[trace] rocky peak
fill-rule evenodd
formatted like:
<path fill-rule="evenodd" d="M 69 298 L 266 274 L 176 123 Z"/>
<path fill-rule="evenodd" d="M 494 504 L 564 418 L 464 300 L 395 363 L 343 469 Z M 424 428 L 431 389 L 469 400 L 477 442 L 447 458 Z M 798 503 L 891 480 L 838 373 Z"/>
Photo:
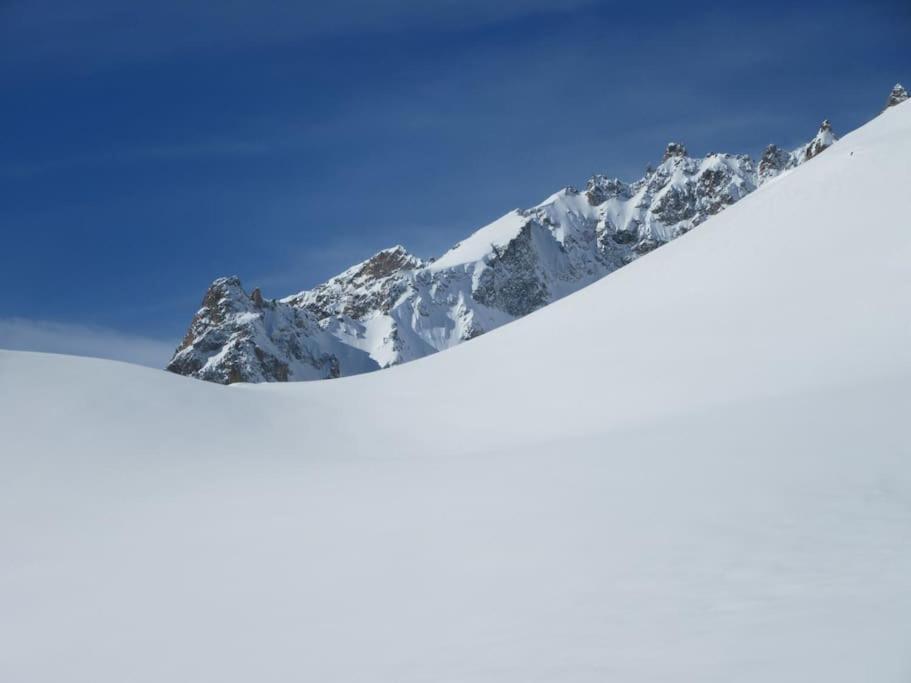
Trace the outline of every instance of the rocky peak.
<path fill-rule="evenodd" d="M 609 178 L 602 175 L 595 175 L 587 181 L 585 194 L 589 202 L 593 206 L 598 206 L 610 199 L 617 197 L 627 199 L 630 195 L 630 189 L 628 185 L 622 181 L 616 178 Z"/>
<path fill-rule="evenodd" d="M 244 307 L 249 298 L 243 290 L 240 278 L 235 276 L 217 278 L 210 286 L 206 292 L 201 303 L 201 307 L 195 316 L 206 315 L 218 317 L 223 315 L 225 311 L 238 309 Z"/>
<path fill-rule="evenodd" d="M 909 99 L 908 91 L 900 84 L 896 84 L 892 89 L 886 103 L 886 108 L 889 108 L 901 103 Z"/>
<path fill-rule="evenodd" d="M 769 144 L 761 155 L 758 167 L 758 174 L 760 182 L 777 175 L 791 165 L 792 161 L 791 154 L 774 144 Z"/>
<path fill-rule="evenodd" d="M 421 259 L 411 254 L 401 244 L 390 248 L 384 249 L 349 271 L 350 280 L 363 280 L 368 279 L 372 280 L 387 277 L 401 270 L 410 270 L 424 265 Z"/>
<path fill-rule="evenodd" d="M 234 276 L 216 279 L 207 291 L 184 339 L 167 366 L 168 371 L 219 383 L 254 382 L 324 379 L 376 369 L 376 364 L 364 353 L 340 344 L 320 329 L 317 321 L 308 312 L 281 302 L 266 302 L 258 288 L 247 296 L 238 277 Z"/>
<path fill-rule="evenodd" d="M 687 149 L 683 144 L 675 142 L 669 142 L 667 146 L 662 159 L 662 163 L 673 157 L 687 157 Z"/>
<path fill-rule="evenodd" d="M 829 147 L 837 139 L 832 130 L 832 126 L 827 118 L 821 124 L 819 130 L 814 138 L 807 146 L 804 153 L 804 159 L 808 160 L 814 157 Z"/>
<path fill-rule="evenodd" d="M 212 302 L 216 302 L 220 299 L 226 297 L 233 297 L 244 293 L 242 288 L 241 279 L 237 276 L 228 276 L 218 278 L 212 282 L 203 299 L 202 306 L 212 305 Z"/>

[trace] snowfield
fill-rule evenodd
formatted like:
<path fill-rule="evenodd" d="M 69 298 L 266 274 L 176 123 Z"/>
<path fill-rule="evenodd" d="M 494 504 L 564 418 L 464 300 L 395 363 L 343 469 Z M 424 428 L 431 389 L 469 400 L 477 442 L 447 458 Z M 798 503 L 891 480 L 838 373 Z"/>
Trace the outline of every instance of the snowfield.
<path fill-rule="evenodd" d="M 589 287 L 509 325 L 437 355 L 377 373 L 323 382 L 225 387 L 110 361 L 12 352 L 0 352 L 0 680 L 18 683 L 337 682 L 620 682 L 907 683 L 911 678 L 911 230 L 911 104 L 895 106 L 806 163 L 740 201 L 695 230 Z"/>

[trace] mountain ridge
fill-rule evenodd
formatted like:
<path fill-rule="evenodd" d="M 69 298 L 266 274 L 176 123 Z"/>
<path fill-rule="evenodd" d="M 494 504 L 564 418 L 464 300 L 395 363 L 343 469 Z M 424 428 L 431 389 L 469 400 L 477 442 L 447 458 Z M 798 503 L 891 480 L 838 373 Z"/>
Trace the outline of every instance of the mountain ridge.
<path fill-rule="evenodd" d="M 581 191 L 569 185 L 533 207 L 514 210 L 476 231 L 437 258 L 424 261 L 400 245 L 384 249 L 317 286 L 280 299 L 265 301 L 257 288 L 248 295 L 237 276 L 217 279 L 207 292 L 167 370 L 220 383 L 326 379 L 378 370 L 447 349 L 516 319 L 592 283 L 696 227 L 769 181 L 813 159 L 837 141 L 830 122 L 824 119 L 814 139 L 790 152 L 770 144 L 757 161 L 746 155 L 711 153 L 701 158 L 690 157 L 683 143 L 669 142 L 658 167 L 648 167 L 644 176 L 632 183 L 596 173 Z M 899 84 L 890 92 L 887 108 L 908 99 L 905 90 Z"/>

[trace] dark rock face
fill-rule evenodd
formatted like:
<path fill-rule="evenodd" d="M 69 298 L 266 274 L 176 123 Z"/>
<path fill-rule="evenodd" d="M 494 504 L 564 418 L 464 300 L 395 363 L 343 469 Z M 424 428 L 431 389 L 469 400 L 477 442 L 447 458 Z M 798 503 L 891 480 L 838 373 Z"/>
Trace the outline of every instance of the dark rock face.
<path fill-rule="evenodd" d="M 478 285 L 473 294 L 475 300 L 489 307 L 498 309 L 516 317 L 522 317 L 550 302 L 547 287 L 539 271 L 537 254 L 532 243 L 532 232 L 533 222 L 529 221 L 521 230 L 518 236 L 509 242 L 504 250 L 495 250 L 495 256 L 489 261 L 488 266 L 482 273 Z"/>
<path fill-rule="evenodd" d="M 690 219 L 696 214 L 696 198 L 692 186 L 672 187 L 660 195 L 655 204 L 654 213 L 664 224 L 673 224 Z"/>
<path fill-rule="evenodd" d="M 632 244 L 638 240 L 638 232 L 635 228 L 638 226 L 632 224 L 629 229 L 614 229 L 612 232 L 608 233 L 615 244 L 625 246 Z"/>
<path fill-rule="evenodd" d="M 890 108 L 908 100 L 909 99 L 909 95 L 906 89 L 900 84 L 896 84 L 888 96 L 886 104 L 886 108 Z"/>
<path fill-rule="evenodd" d="M 585 194 L 589 202 L 592 206 L 597 206 L 612 198 L 628 199 L 630 190 L 627 184 L 615 178 L 607 178 L 601 175 L 595 175 L 588 181 Z"/>
<path fill-rule="evenodd" d="M 368 279 L 377 279 L 385 277 L 399 271 L 417 267 L 422 264 L 420 260 L 412 256 L 402 247 L 398 246 L 391 249 L 382 251 L 369 259 L 350 277 L 354 281 L 362 281 Z"/>
<path fill-rule="evenodd" d="M 266 302 L 258 289 L 247 296 L 238 277 L 216 279 L 205 294 L 201 307 L 192 320 L 187 334 L 167 367 L 169 371 L 223 384 L 243 382 L 281 381 L 338 377 L 341 372 L 340 359 L 334 355 L 332 342 L 307 311 L 278 302 Z M 348 369 L 356 372 L 362 367 L 356 357 Z"/>
<path fill-rule="evenodd" d="M 829 147 L 836 139 L 832 130 L 831 124 L 827 119 L 821 123 L 819 131 L 814 139 L 809 144 L 806 148 L 804 155 L 805 160 L 810 160 Z"/>
<path fill-rule="evenodd" d="M 686 147 L 682 144 L 674 142 L 668 143 L 662 159 L 662 163 L 673 157 L 687 157 L 687 152 Z"/>
<path fill-rule="evenodd" d="M 206 348 L 213 349 L 220 347 L 224 340 L 224 331 L 217 328 L 226 321 L 226 317 L 237 310 L 236 301 L 236 294 L 240 287 L 240 281 L 238 277 L 232 276 L 215 280 L 204 295 L 200 309 L 191 321 L 189 328 L 177 351 L 177 353 L 195 344 L 200 344 Z M 185 360 L 192 366 L 195 362 Z M 168 367 L 174 364 L 174 359 Z"/>
<path fill-rule="evenodd" d="M 775 176 L 794 165 L 792 155 L 781 149 L 776 145 L 770 144 L 764 151 L 760 159 L 758 167 L 758 171 L 760 182 Z"/>

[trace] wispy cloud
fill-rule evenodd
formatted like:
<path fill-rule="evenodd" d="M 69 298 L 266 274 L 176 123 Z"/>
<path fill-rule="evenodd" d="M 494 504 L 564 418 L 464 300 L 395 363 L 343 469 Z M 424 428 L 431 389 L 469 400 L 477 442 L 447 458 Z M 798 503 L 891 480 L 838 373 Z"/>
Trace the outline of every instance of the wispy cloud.
<path fill-rule="evenodd" d="M 174 350 L 174 343 L 130 334 L 102 327 L 18 318 L 0 319 L 0 348 L 11 350 L 36 351 L 113 359 L 158 368 L 165 366 Z"/>
<path fill-rule="evenodd" d="M 143 146 L 127 148 L 104 153 L 94 153 L 22 163 L 8 163 L 0 166 L 0 175 L 15 178 L 26 178 L 45 173 L 75 168 L 105 166 L 117 166 L 136 163 L 183 161 L 198 159 L 215 159 L 245 157 L 267 154 L 275 148 L 274 143 L 263 141 L 234 141 L 226 140 L 181 144 L 165 144 L 157 146 Z"/>
<path fill-rule="evenodd" d="M 14 0 L 0 4 L 0 43 L 6 43 L 6 52 L 20 61 L 54 61 L 78 59 L 82 66 L 103 64 L 106 59 L 148 59 L 201 50 L 225 50 L 312 40 L 341 35 L 410 30 L 460 30 L 534 15 L 562 13 L 605 2 L 594 0 L 565 0 L 556 4 L 548 0 L 387 0 L 337 0 L 331 3 L 299 2 L 295 0 L 238 0 L 214 3 L 207 0 L 160 0 L 154 3 L 125 4 L 117 0 L 87 0 L 77 3 L 60 0 Z"/>

